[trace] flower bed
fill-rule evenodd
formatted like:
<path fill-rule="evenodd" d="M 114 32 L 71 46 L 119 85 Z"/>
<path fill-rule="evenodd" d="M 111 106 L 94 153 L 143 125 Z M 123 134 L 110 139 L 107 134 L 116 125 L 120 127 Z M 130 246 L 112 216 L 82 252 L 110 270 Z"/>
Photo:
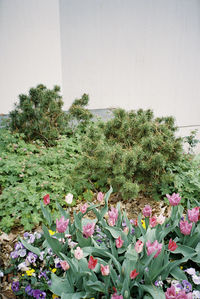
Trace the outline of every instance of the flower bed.
<path fill-rule="evenodd" d="M 43 225 L 43 233 L 34 232 L 34 234 L 26 233 L 15 246 L 15 250 L 11 254 L 11 270 L 15 276 L 12 287 L 18 298 L 61 298 L 65 299 L 82 298 L 110 298 L 114 299 L 131 298 L 169 298 L 200 298 L 200 234 L 199 207 L 191 209 L 188 205 L 187 215 L 183 218 L 183 208 L 180 204 L 181 199 L 179 194 L 167 195 L 172 209 L 170 218 L 166 218 L 162 215 L 152 215 L 151 207 L 147 205 L 143 210 L 143 220 L 140 214 L 137 219 L 128 219 L 126 213 L 121 211 L 119 204 L 109 210 L 108 203 L 112 188 L 104 195 L 99 192 L 98 197 L 99 202 L 105 201 L 103 208 L 98 204 L 84 204 L 78 213 L 74 213 L 72 222 L 68 212 L 57 203 L 61 218 L 56 220 L 56 224 L 53 224 L 49 207 L 50 198 L 44 198 L 45 207 L 41 202 L 41 208 L 49 226 Z M 87 219 L 87 212 L 94 213 L 96 219 Z"/>

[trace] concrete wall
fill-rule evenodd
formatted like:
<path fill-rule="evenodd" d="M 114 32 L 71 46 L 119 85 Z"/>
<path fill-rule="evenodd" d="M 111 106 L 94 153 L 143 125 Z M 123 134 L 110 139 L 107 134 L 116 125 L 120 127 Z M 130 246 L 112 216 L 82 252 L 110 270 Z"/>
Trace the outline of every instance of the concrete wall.
<path fill-rule="evenodd" d="M 59 0 L 0 0 L 0 113 L 7 113 L 13 109 L 13 105 L 17 98 L 18 94 L 26 92 L 32 87 L 34 87 L 41 82 L 51 88 L 54 84 L 62 84 L 61 63 L 60 34 L 59 11 Z"/>
<path fill-rule="evenodd" d="M 63 84 L 63 90 L 65 102 L 65 108 L 67 109 L 75 97 L 79 96 L 85 92 L 90 94 L 90 108 L 122 107 L 127 109 L 152 108 L 157 116 L 172 115 L 176 117 L 179 126 L 192 125 L 200 125 L 200 86 L 199 82 L 200 74 L 200 1 L 195 0 L 85 0 L 60 0 L 61 31 Z M 195 127 L 188 129 L 181 129 L 180 134 L 186 134 Z"/>

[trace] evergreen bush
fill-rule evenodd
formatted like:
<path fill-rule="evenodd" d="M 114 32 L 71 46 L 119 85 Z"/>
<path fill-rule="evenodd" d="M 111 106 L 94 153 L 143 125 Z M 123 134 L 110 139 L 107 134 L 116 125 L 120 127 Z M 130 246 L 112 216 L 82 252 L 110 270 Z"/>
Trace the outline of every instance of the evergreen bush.
<path fill-rule="evenodd" d="M 142 191 L 151 195 L 157 191 L 157 187 L 161 182 L 170 180 L 170 174 L 166 172 L 168 164 L 176 164 L 181 159 L 182 151 L 182 139 L 175 136 L 176 129 L 173 117 L 154 118 L 152 110 L 142 110 L 126 112 L 124 109 L 115 109 L 113 118 L 105 123 L 101 122 L 90 125 L 85 136 L 83 137 L 82 148 L 83 153 L 77 166 L 75 172 L 81 176 L 83 184 L 85 180 L 90 181 L 92 186 L 103 188 L 111 184 L 115 190 L 120 190 L 121 195 L 126 199 L 137 196 L 138 192 Z"/>
<path fill-rule="evenodd" d="M 46 145 L 54 145 L 60 134 L 64 132 L 67 122 L 67 117 L 66 113 L 62 110 L 63 102 L 61 97 L 59 93 L 60 91 L 60 87 L 56 86 L 51 90 L 46 88 L 44 85 L 40 84 L 35 88 L 31 88 L 28 95 L 24 94 L 19 94 L 19 104 L 15 103 L 15 109 L 9 113 L 10 119 L 10 129 L 14 132 L 23 133 L 26 141 L 38 140 L 42 140 Z"/>

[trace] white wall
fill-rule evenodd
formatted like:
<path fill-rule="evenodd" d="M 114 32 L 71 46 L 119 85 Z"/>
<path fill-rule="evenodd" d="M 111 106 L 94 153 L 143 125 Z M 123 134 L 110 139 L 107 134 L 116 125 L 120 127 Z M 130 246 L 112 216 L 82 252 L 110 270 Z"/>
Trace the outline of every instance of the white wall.
<path fill-rule="evenodd" d="M 18 94 L 27 92 L 31 87 L 35 87 L 37 84 L 42 83 L 51 88 L 56 84 L 61 85 L 62 81 L 61 66 L 60 32 L 59 13 L 59 0 L 0 0 L 0 113 L 7 113 L 13 109 L 13 105 L 17 98 Z"/>
<path fill-rule="evenodd" d="M 174 115 L 179 125 L 200 125 L 200 86 L 199 82 L 200 74 L 200 1 L 196 0 L 83 0 L 60 0 L 62 57 L 63 79 L 63 90 L 66 110 L 75 98 L 85 92 L 90 94 L 90 108 L 123 107 L 127 109 L 152 108 L 157 115 Z"/>

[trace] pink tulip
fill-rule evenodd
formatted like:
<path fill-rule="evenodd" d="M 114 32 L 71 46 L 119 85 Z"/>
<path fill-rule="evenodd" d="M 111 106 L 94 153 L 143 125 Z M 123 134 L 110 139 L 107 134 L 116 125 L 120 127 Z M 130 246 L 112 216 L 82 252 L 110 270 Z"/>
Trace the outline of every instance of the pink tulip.
<path fill-rule="evenodd" d="M 101 272 L 103 276 L 108 276 L 110 272 L 109 265 L 103 266 L 101 263 L 100 268 L 101 266 Z"/>
<path fill-rule="evenodd" d="M 176 299 L 187 299 L 191 298 L 192 299 L 193 297 L 192 295 L 191 297 L 192 293 L 188 293 L 188 294 L 184 291 L 186 290 L 182 290 L 179 292 L 178 293 L 176 296 Z"/>
<path fill-rule="evenodd" d="M 104 194 L 102 192 L 98 192 L 97 197 L 97 199 L 100 203 L 104 198 Z"/>
<path fill-rule="evenodd" d="M 141 240 L 138 240 L 135 245 L 135 249 L 137 253 L 138 253 L 142 252 L 144 244 Z"/>
<path fill-rule="evenodd" d="M 116 208 L 112 207 L 111 206 L 111 211 L 108 212 L 109 218 L 108 222 L 110 226 L 114 226 L 118 218 L 118 210 Z"/>
<path fill-rule="evenodd" d="M 86 202 L 85 204 L 80 207 L 80 210 L 82 214 L 86 213 L 88 206 Z"/>
<path fill-rule="evenodd" d="M 83 226 L 83 233 L 86 238 L 90 237 L 92 236 L 94 232 L 95 224 L 94 222 L 90 223 L 86 224 L 88 225 Z"/>
<path fill-rule="evenodd" d="M 156 226 L 157 224 L 157 218 L 158 217 L 154 216 L 150 218 L 150 225 L 152 228 Z"/>
<path fill-rule="evenodd" d="M 199 218 L 199 207 L 194 207 L 196 208 L 192 208 L 191 210 L 188 210 L 188 219 L 192 222 L 197 222 Z"/>
<path fill-rule="evenodd" d="M 167 292 L 166 290 L 165 295 L 166 299 L 176 299 L 176 291 L 175 286 L 172 285 L 170 288 L 167 288 Z"/>
<path fill-rule="evenodd" d="M 43 201 L 45 205 L 48 205 L 50 202 L 50 196 L 51 195 L 47 194 L 43 197 Z"/>
<path fill-rule="evenodd" d="M 152 210 L 150 206 L 151 205 L 145 205 L 145 207 L 143 209 L 143 213 L 144 217 L 150 217 L 152 212 Z"/>
<path fill-rule="evenodd" d="M 60 261 L 60 264 L 63 270 L 65 271 L 69 269 L 70 267 L 67 261 Z"/>
<path fill-rule="evenodd" d="M 78 246 L 74 252 L 74 254 L 75 258 L 79 260 L 82 259 L 83 255 L 83 250 L 79 247 Z"/>
<path fill-rule="evenodd" d="M 180 195 L 178 194 L 180 193 L 175 194 L 177 193 L 173 193 L 172 195 L 166 194 L 166 196 L 168 199 L 171 206 L 177 206 L 179 203 L 181 199 Z"/>
<path fill-rule="evenodd" d="M 123 299 L 123 296 L 121 295 L 116 294 L 118 293 L 114 293 L 111 297 L 111 299 Z"/>
<path fill-rule="evenodd" d="M 68 226 L 69 220 L 68 218 L 66 221 L 63 215 L 60 219 L 61 220 L 56 219 L 56 228 L 59 233 L 64 233 L 66 230 Z"/>
<path fill-rule="evenodd" d="M 182 234 L 186 235 L 190 235 L 192 227 L 192 223 L 188 223 L 187 219 L 186 221 L 180 221 L 180 229 Z"/>
<path fill-rule="evenodd" d="M 115 240 L 116 246 L 117 248 L 121 248 L 124 242 L 124 240 L 122 240 L 120 236 Z"/>
<path fill-rule="evenodd" d="M 161 225 L 165 222 L 166 217 L 161 214 L 162 215 L 158 215 L 160 216 L 157 218 L 157 223 Z"/>
<path fill-rule="evenodd" d="M 156 255 L 155 253 L 154 258 L 156 258 L 160 253 L 162 249 L 162 243 L 158 243 L 158 241 L 156 240 L 151 244 L 152 243 L 148 240 L 146 243 L 147 249 L 147 254 L 148 256 L 152 254 L 152 253 L 156 251 Z"/>

